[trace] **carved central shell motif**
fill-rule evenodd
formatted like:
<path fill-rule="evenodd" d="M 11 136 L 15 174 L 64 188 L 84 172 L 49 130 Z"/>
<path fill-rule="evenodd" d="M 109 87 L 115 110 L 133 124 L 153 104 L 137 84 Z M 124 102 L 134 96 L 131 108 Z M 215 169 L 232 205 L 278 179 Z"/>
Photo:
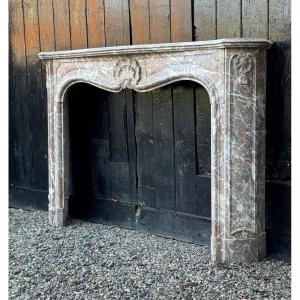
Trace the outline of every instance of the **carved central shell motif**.
<path fill-rule="evenodd" d="M 121 85 L 123 89 L 128 88 L 132 88 L 137 85 L 139 80 L 140 80 L 140 67 L 136 59 L 127 58 L 127 59 L 120 60 L 115 66 L 114 69 L 114 78 L 122 83 L 121 84 Z"/>

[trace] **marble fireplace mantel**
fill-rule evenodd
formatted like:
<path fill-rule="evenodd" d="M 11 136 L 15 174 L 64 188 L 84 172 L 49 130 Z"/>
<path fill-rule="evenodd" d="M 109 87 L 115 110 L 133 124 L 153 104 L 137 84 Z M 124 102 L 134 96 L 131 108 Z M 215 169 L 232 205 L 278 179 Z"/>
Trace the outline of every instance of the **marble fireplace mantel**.
<path fill-rule="evenodd" d="M 141 92 L 146 92 L 179 80 L 192 80 L 202 85 L 208 92 L 211 103 L 211 204 L 212 208 L 211 253 L 212 261 L 257 261 L 265 256 L 265 154 L 265 103 L 266 81 L 266 50 L 271 46 L 271 42 L 263 39 L 225 39 L 210 41 L 111 47 L 40 53 L 39 58 L 45 61 L 47 73 L 48 111 L 49 190 L 49 223 L 59 226 L 64 226 L 68 212 L 69 180 L 69 137 L 65 93 L 70 86 L 78 82 L 84 82 L 112 92 L 118 92 L 126 88 Z"/>

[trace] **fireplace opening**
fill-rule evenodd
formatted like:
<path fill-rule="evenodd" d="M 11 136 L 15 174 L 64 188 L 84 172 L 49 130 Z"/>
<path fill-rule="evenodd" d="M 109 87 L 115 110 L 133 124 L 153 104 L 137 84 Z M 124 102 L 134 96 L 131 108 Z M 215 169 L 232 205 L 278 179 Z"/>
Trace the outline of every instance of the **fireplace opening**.
<path fill-rule="evenodd" d="M 70 217 L 129 228 L 200 244 L 210 244 L 211 195 L 210 162 L 211 145 L 210 141 L 211 117 L 209 96 L 204 88 L 198 84 L 190 81 L 180 81 L 150 92 L 141 93 L 130 90 L 124 90 L 118 93 L 111 93 L 85 83 L 78 83 L 71 86 L 66 93 L 67 118 L 70 141 L 70 182 L 69 213 Z"/>

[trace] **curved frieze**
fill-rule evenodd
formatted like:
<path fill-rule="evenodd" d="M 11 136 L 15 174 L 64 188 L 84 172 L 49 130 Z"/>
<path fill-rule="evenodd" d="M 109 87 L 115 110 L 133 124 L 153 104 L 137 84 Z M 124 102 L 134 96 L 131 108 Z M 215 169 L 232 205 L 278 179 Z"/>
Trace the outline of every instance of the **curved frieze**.
<path fill-rule="evenodd" d="M 68 70 L 65 74 L 60 74 L 56 79 L 57 84 L 55 88 L 57 92 L 56 102 L 64 101 L 64 95 L 67 89 L 72 85 L 76 83 L 83 82 L 111 92 L 118 92 L 125 88 L 132 89 L 138 92 L 146 92 L 165 86 L 174 82 L 185 80 L 190 80 L 201 84 L 207 91 L 210 97 L 211 102 L 217 103 L 222 101 L 223 99 L 218 91 L 223 88 L 219 86 L 220 82 L 214 79 L 210 72 L 199 66 L 190 64 L 184 64 L 172 65 L 161 70 L 149 76 L 142 76 L 141 74 L 146 73 L 136 59 L 125 59 L 117 62 L 114 66 L 113 75 L 108 72 L 102 73 L 98 67 L 96 71 L 91 72 L 89 68 L 84 65 L 77 64 L 76 68 L 72 70 Z"/>

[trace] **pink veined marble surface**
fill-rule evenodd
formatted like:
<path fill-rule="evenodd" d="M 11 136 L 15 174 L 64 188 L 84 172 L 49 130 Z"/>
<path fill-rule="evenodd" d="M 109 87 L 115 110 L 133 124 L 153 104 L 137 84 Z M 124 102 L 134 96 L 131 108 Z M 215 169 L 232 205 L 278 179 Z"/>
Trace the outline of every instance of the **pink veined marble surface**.
<path fill-rule="evenodd" d="M 266 82 L 266 50 L 271 46 L 271 42 L 263 39 L 225 39 L 211 41 L 97 48 L 43 53 L 39 54 L 40 59 L 45 61 L 47 73 L 48 110 L 49 183 L 49 222 L 54 225 L 64 226 L 68 214 L 69 180 L 69 134 L 65 95 L 66 90 L 72 85 L 78 82 L 84 82 L 115 93 L 126 88 L 141 92 L 149 91 L 179 80 L 192 80 L 204 86 L 210 96 L 211 106 L 211 178 L 212 184 L 211 203 L 212 207 L 211 256 L 213 261 L 257 261 L 265 256 L 265 154 L 265 104 Z"/>

